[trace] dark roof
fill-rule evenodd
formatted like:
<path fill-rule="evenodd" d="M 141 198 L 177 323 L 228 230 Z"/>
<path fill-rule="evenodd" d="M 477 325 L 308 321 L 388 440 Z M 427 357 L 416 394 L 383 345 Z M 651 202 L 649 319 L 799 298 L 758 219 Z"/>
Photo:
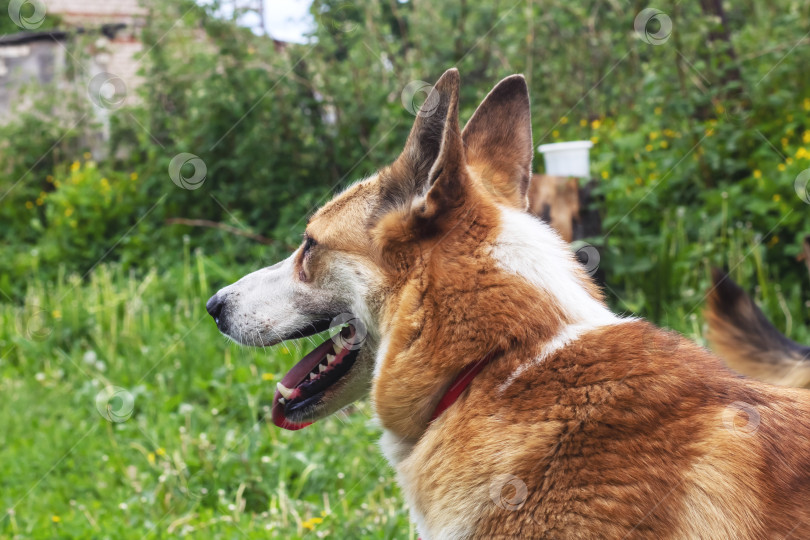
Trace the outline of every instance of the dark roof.
<path fill-rule="evenodd" d="M 68 38 L 73 33 L 81 34 L 94 32 L 98 32 L 112 39 L 116 33 L 127 26 L 125 23 L 117 23 L 113 24 L 105 24 L 96 29 L 77 28 L 71 31 L 55 29 L 42 31 L 30 32 L 26 31 L 13 34 L 0 36 L 0 46 L 11 45 L 19 45 L 32 42 L 41 41 L 62 41 Z"/>

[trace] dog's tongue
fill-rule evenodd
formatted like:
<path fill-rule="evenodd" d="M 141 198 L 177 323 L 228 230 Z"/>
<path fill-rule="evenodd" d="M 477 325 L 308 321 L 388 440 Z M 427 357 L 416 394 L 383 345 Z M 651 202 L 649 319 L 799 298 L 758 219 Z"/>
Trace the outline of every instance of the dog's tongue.
<path fill-rule="evenodd" d="M 293 396 L 297 396 L 300 391 L 297 387 L 316 367 L 326 355 L 328 353 L 333 350 L 333 343 L 332 339 L 328 339 L 304 357 L 288 371 L 286 375 L 281 379 L 280 384 L 288 388 L 293 390 Z M 279 398 L 282 397 L 278 389 L 276 389 L 273 402 L 272 411 L 272 419 L 274 424 L 279 427 L 289 430 L 295 430 L 302 429 L 312 423 L 295 423 L 287 420 L 284 414 L 284 406 L 279 402 Z"/>
<path fill-rule="evenodd" d="M 305 356 L 287 372 L 287 374 L 281 379 L 280 383 L 286 387 L 291 389 L 295 389 L 324 358 L 328 353 L 333 351 L 334 343 L 332 339 L 328 339 Z"/>

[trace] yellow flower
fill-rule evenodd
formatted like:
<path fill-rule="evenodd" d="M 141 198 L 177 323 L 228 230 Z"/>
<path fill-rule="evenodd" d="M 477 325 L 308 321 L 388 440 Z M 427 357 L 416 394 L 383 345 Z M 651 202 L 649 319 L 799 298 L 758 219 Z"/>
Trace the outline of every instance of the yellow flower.
<path fill-rule="evenodd" d="M 580 126 L 584 127 L 588 125 L 588 123 L 586 119 L 582 119 L 581 121 L 580 119 Z"/>
<path fill-rule="evenodd" d="M 661 115 L 662 113 L 662 109 L 660 106 L 654 108 L 654 114 L 657 115 Z"/>
<path fill-rule="evenodd" d="M 810 98 L 805 98 L 803 102 L 803 106 L 804 110 L 809 111 L 810 111 Z"/>
<path fill-rule="evenodd" d="M 653 146 L 649 144 L 648 143 L 645 147 L 645 149 L 647 152 L 651 152 L 653 150 Z"/>
<path fill-rule="evenodd" d="M 789 142 L 787 138 L 782 138 L 781 140 L 781 144 L 783 147 L 787 147 Z"/>
<path fill-rule="evenodd" d="M 591 137 L 590 140 L 592 144 L 597 144 L 599 142 L 599 138 L 597 137 Z"/>
<path fill-rule="evenodd" d="M 786 169 L 786 165 L 782 163 L 780 163 L 777 168 L 778 168 L 779 171 L 785 171 Z"/>
<path fill-rule="evenodd" d="M 155 452 L 157 456 L 163 456 L 166 454 L 166 450 L 164 448 L 160 447 L 158 448 L 157 448 Z"/>
<path fill-rule="evenodd" d="M 651 140 L 654 140 L 658 138 L 659 134 L 657 131 L 653 131 L 655 132 L 651 132 L 650 135 L 649 134 Z"/>
<path fill-rule="evenodd" d="M 154 465 L 156 460 L 155 454 L 151 452 L 147 454 L 147 459 L 150 465 Z"/>
<path fill-rule="evenodd" d="M 52 522 L 57 523 L 61 522 L 61 518 L 57 515 L 53 515 L 51 518 Z"/>
<path fill-rule="evenodd" d="M 772 198 L 774 202 L 778 202 L 781 200 L 781 196 L 778 194 L 774 194 Z"/>
<path fill-rule="evenodd" d="M 757 169 L 753 171 L 753 177 L 756 179 L 760 179 L 762 176 L 761 170 Z"/>
<path fill-rule="evenodd" d="M 53 318 L 57 319 L 61 319 L 62 315 L 60 310 L 53 310 L 52 313 Z"/>
<path fill-rule="evenodd" d="M 27 201 L 25 204 L 25 207 L 30 210 L 31 209 L 34 207 L 33 203 L 31 201 Z"/>
<path fill-rule="evenodd" d="M 597 119 L 598 120 L 594 120 L 591 124 L 592 129 L 596 130 L 600 128 L 601 124 L 601 121 Z"/>
<path fill-rule="evenodd" d="M 38 197 L 36 200 L 36 204 L 39 206 L 42 206 L 44 202 L 43 198 L 42 197 Z"/>
<path fill-rule="evenodd" d="M 779 237 L 775 235 L 771 239 L 768 243 L 771 247 L 779 242 Z"/>
<path fill-rule="evenodd" d="M 86 160 L 92 159 L 91 158 L 92 156 L 90 152 L 86 152 L 83 154 L 83 158 Z"/>
<path fill-rule="evenodd" d="M 601 172 L 601 176 L 603 179 L 607 179 L 609 176 L 608 172 L 607 171 L 603 171 Z"/>
<path fill-rule="evenodd" d="M 806 143 L 810 143 L 810 130 L 806 131 L 805 131 L 803 135 L 803 142 Z"/>
<path fill-rule="evenodd" d="M 791 157 L 787 157 L 785 161 L 787 165 L 788 164 L 789 165 L 793 163 L 793 159 Z"/>
<path fill-rule="evenodd" d="M 719 105 L 716 105 L 715 109 L 718 114 L 722 114 L 725 110 L 723 105 L 721 104 L 717 104 Z"/>
<path fill-rule="evenodd" d="M 100 183 L 103 187 L 108 188 L 110 187 L 110 185 L 108 180 L 105 176 L 104 178 L 101 178 Z"/>
<path fill-rule="evenodd" d="M 559 136 L 559 132 L 558 130 L 554 130 L 552 133 L 552 135 L 554 138 L 558 138 Z"/>
<path fill-rule="evenodd" d="M 566 116 L 564 116 L 560 118 L 560 123 L 563 124 L 563 125 L 568 123 L 568 117 Z"/>
<path fill-rule="evenodd" d="M 263 373 L 261 377 L 263 381 L 270 381 L 274 380 L 274 374 L 272 373 Z"/>
<path fill-rule="evenodd" d="M 74 208 L 72 207 L 67 207 L 64 212 L 65 217 L 70 217 L 74 212 Z"/>
<path fill-rule="evenodd" d="M 664 149 L 668 148 L 668 143 L 666 140 L 662 140 L 660 143 L 660 147 Z"/>
<path fill-rule="evenodd" d="M 313 517 L 301 523 L 302 527 L 303 527 L 309 530 L 314 530 L 316 524 L 319 524 L 323 522 L 323 519 L 319 517 Z"/>
<path fill-rule="evenodd" d="M 807 149 L 803 147 L 799 147 L 795 155 L 797 159 L 808 159 L 808 156 L 810 156 L 810 153 L 808 153 Z"/>
<path fill-rule="evenodd" d="M 642 185 L 643 181 L 641 177 L 636 177 L 635 180 L 636 185 Z"/>
<path fill-rule="evenodd" d="M 80 163 L 78 161 L 74 161 L 71 165 L 70 169 L 73 173 L 74 172 L 78 171 L 80 167 Z"/>
<path fill-rule="evenodd" d="M 47 175 L 46 177 L 46 181 L 49 183 L 53 183 L 54 178 L 51 175 Z"/>
<path fill-rule="evenodd" d="M 712 128 L 710 128 L 705 130 L 705 136 L 707 137 L 711 137 L 714 133 L 714 129 Z"/>
<path fill-rule="evenodd" d="M 61 186 L 61 182 L 57 180 L 54 181 L 54 185 L 57 189 L 58 188 Z"/>
<path fill-rule="evenodd" d="M 132 172 L 130 175 L 130 179 L 133 181 L 137 180 L 138 178 L 138 173 L 136 172 Z"/>

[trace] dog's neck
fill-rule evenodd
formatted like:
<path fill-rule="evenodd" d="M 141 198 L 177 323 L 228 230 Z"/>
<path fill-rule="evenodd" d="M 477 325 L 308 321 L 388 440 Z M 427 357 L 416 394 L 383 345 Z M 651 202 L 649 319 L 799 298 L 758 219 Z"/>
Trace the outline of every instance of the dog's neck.
<path fill-rule="evenodd" d="M 453 267 L 434 265 L 429 259 L 409 277 L 385 309 L 384 339 L 378 355 L 373 394 L 377 414 L 383 427 L 404 439 L 417 440 L 427 428 L 431 413 L 454 378 L 467 367 L 493 351 L 538 351 L 573 326 L 580 328 L 596 327 L 615 322 L 618 318 L 606 308 L 596 291 L 585 288 L 590 282 L 562 240 L 545 224 L 525 213 L 493 205 L 489 212 L 485 208 L 441 249 L 454 251 Z"/>

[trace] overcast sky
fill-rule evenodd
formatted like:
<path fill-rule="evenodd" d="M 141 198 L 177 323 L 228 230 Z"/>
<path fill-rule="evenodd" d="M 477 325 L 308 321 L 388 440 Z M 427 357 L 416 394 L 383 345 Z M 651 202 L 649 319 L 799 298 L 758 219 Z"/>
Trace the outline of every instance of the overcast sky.
<path fill-rule="evenodd" d="M 264 0 L 265 10 L 265 24 L 271 36 L 276 39 L 301 43 L 307 41 L 303 34 L 313 27 L 314 22 L 309 10 L 312 0 Z"/>

